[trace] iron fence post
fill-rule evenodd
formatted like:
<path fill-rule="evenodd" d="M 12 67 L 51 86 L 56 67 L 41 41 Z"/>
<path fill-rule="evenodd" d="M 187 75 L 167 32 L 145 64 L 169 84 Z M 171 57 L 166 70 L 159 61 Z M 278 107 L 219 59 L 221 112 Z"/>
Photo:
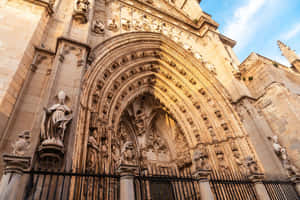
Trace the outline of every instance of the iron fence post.
<path fill-rule="evenodd" d="M 120 174 L 120 200 L 135 200 L 134 179 L 134 177 L 138 170 L 138 168 L 136 165 L 132 165 L 120 164 L 118 167 L 118 171 Z"/>
<path fill-rule="evenodd" d="M 198 179 L 199 183 L 200 191 L 200 195 L 202 200 L 214 200 L 214 196 L 209 183 L 209 179 L 212 172 L 211 170 L 198 170 L 194 172 L 193 175 L 194 178 Z"/>
<path fill-rule="evenodd" d="M 254 185 L 258 199 L 261 200 L 271 200 L 271 199 L 266 189 L 264 184 L 263 183 L 264 178 L 264 174 L 260 173 L 254 173 L 256 174 L 251 174 L 249 177 L 249 178 L 254 184 Z"/>

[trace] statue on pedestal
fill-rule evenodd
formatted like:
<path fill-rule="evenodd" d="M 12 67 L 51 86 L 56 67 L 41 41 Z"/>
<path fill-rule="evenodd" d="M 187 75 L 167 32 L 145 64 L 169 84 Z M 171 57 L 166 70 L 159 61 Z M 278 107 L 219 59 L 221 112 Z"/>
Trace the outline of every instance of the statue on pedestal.
<path fill-rule="evenodd" d="M 65 103 L 66 94 L 62 90 L 58 94 L 58 104 L 53 105 L 49 108 L 44 108 L 43 118 L 42 119 L 40 136 L 41 142 L 39 149 L 39 153 L 42 161 L 46 157 L 48 161 L 54 159 L 54 163 L 59 163 L 63 157 L 64 151 L 64 139 L 66 130 L 68 125 L 72 118 L 72 111 Z"/>
<path fill-rule="evenodd" d="M 197 150 L 194 151 L 193 156 L 193 163 L 196 171 L 201 170 L 210 170 L 211 168 L 208 162 L 208 156 L 207 152 L 206 152 L 202 150 L 202 151 L 197 149 Z"/>

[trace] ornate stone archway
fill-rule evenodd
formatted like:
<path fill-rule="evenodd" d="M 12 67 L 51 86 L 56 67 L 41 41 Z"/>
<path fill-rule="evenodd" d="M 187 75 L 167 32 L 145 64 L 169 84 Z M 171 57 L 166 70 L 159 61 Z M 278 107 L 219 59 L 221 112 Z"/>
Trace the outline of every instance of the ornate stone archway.
<path fill-rule="evenodd" d="M 226 91 L 214 76 L 204 66 L 202 61 L 197 59 L 188 52 L 161 34 L 160 33 L 129 33 L 116 36 L 105 41 L 93 49 L 90 57 L 94 58 L 85 76 L 82 88 L 81 105 L 77 128 L 73 167 L 97 172 L 105 167 L 110 166 L 118 159 L 118 153 L 127 140 L 132 141 L 136 150 L 135 160 L 141 164 L 145 160 L 149 160 L 149 150 L 144 147 L 154 147 L 148 144 L 150 140 L 160 141 L 164 144 L 157 144 L 159 149 L 169 155 L 168 164 L 177 167 L 190 166 L 193 152 L 200 149 L 213 169 L 218 170 L 242 170 L 243 160 L 246 156 L 255 156 L 247 135 L 244 131 L 236 114 L 230 105 Z M 151 114 L 143 116 L 148 119 L 139 126 L 139 120 L 146 120 L 138 117 L 144 111 L 132 108 L 140 104 L 144 97 L 143 102 L 153 101 L 150 107 L 165 117 L 162 121 L 169 120 L 180 134 L 187 149 L 179 153 L 169 148 L 170 144 L 180 145 L 176 140 L 176 135 L 172 137 L 157 130 L 157 124 L 154 132 L 152 126 L 147 125 L 146 121 L 151 124 Z M 121 138 L 125 129 L 127 139 Z M 149 131 L 153 133 L 149 141 Z M 179 154 L 186 159 L 181 160 Z"/>

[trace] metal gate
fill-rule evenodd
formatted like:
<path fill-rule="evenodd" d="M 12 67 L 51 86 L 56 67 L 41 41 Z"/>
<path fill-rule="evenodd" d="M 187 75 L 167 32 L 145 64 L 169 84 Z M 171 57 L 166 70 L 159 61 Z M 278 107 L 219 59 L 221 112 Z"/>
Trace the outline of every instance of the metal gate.
<path fill-rule="evenodd" d="M 190 170 L 184 170 L 179 172 L 178 170 L 167 168 L 160 168 L 156 169 L 144 171 L 135 177 L 135 190 L 136 200 L 200 200 L 200 193 L 199 189 L 198 180 L 193 178 L 191 174 Z"/>
<path fill-rule="evenodd" d="M 271 200 L 299 200 L 300 198 L 297 193 L 292 182 L 288 181 L 263 181 L 264 184 Z"/>

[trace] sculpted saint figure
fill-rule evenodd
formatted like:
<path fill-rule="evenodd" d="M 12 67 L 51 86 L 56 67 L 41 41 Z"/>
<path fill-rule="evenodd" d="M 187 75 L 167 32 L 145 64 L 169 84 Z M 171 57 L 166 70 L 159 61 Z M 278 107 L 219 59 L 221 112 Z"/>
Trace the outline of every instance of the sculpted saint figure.
<path fill-rule="evenodd" d="M 66 105 L 63 103 L 65 102 L 66 94 L 62 91 L 61 90 L 58 94 L 58 100 L 59 100 L 58 104 L 55 104 L 49 108 L 44 108 L 44 113 L 41 126 L 41 137 L 42 143 L 54 142 L 59 145 L 63 146 L 64 135 L 68 124 L 71 121 L 72 117 L 72 112 L 70 108 Z"/>
<path fill-rule="evenodd" d="M 99 20 L 95 20 L 94 22 L 93 31 L 98 34 L 103 33 L 105 29 L 105 27 L 103 23 Z"/>
<path fill-rule="evenodd" d="M 91 171 L 95 170 L 97 159 L 97 155 L 99 151 L 99 147 L 97 142 L 96 139 L 97 134 L 97 130 L 95 128 L 95 131 L 94 129 L 88 139 L 88 155 L 87 168 Z"/>
<path fill-rule="evenodd" d="M 247 156 L 245 159 L 245 165 L 247 168 L 247 174 L 249 175 L 258 174 L 260 171 L 260 169 L 257 163 L 252 156 Z"/>

